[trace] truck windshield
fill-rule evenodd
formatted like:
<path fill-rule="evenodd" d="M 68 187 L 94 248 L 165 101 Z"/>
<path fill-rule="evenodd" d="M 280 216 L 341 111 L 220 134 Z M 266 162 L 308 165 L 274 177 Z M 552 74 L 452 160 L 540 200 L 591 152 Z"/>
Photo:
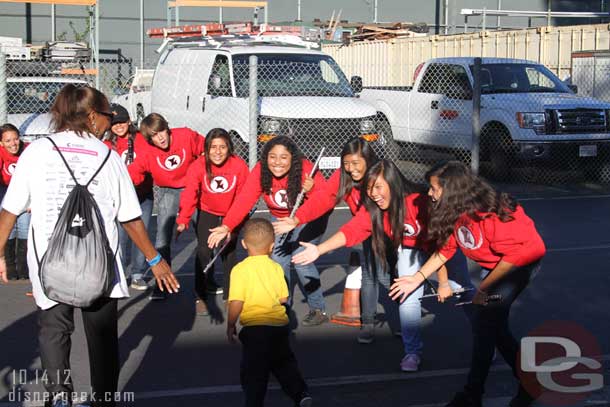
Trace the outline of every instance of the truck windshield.
<path fill-rule="evenodd" d="M 320 55 L 292 54 L 256 54 L 258 58 L 258 92 L 260 96 L 324 96 L 328 97 L 335 96 L 348 97 L 353 96 L 353 91 L 345 76 L 337 64 L 330 56 Z M 235 85 L 238 97 L 246 97 L 249 93 L 249 54 L 233 55 L 233 66 Z"/>
<path fill-rule="evenodd" d="M 482 64 L 481 69 L 481 90 L 482 94 L 512 93 L 572 93 L 565 84 L 544 66 L 535 64 L 501 63 L 497 64 Z"/>
<path fill-rule="evenodd" d="M 7 86 L 8 110 L 9 114 L 19 114 L 42 113 L 49 112 L 54 101 L 57 95 L 66 83 L 62 82 L 11 82 L 9 79 Z M 76 87 L 81 84 L 75 83 Z"/>

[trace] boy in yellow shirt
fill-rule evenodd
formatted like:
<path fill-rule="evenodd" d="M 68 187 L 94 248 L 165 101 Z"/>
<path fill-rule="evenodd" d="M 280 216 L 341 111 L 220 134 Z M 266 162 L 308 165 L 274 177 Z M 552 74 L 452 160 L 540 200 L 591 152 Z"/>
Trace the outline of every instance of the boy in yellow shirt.
<path fill-rule="evenodd" d="M 236 323 L 239 317 L 242 328 L 239 333 L 239 339 L 242 344 L 242 355 L 240 379 L 246 398 L 245 407 L 263 407 L 270 372 L 274 374 L 283 389 L 295 402 L 295 406 L 306 407 L 312 406 L 312 400 L 307 391 L 307 387 L 298 368 L 296 359 L 290 347 L 288 319 L 284 305 L 288 298 L 288 290 L 282 267 L 269 257 L 274 245 L 274 231 L 271 223 L 265 219 L 253 218 L 246 223 L 243 230 L 244 236 L 242 244 L 248 253 L 248 257 L 233 268 L 230 275 L 229 306 L 227 336 L 230 343 L 235 343 L 237 338 Z"/>

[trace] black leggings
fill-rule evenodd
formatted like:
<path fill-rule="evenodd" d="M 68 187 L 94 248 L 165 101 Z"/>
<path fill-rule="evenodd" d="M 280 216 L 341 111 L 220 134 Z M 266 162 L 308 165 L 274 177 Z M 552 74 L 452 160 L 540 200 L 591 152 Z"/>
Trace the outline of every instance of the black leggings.
<path fill-rule="evenodd" d="M 214 289 L 219 286 L 214 279 L 214 265 L 204 275 L 203 270 L 214 255 L 213 251 L 208 247 L 207 241 L 210 234 L 209 230 L 222 224 L 223 217 L 199 210 L 197 221 L 197 235 L 198 241 L 197 254 L 195 262 L 195 290 L 198 297 L 204 301 L 207 297 L 207 289 Z M 224 273 L 223 294 L 223 299 L 227 300 L 229 288 L 230 273 L 236 262 L 236 245 L 239 232 L 239 227 L 231 233 L 231 241 L 220 256 L 223 264 Z"/>
<path fill-rule="evenodd" d="M 512 370 L 514 375 L 518 379 L 516 365 L 519 343 L 514 337 L 509 326 L 509 318 L 510 308 L 515 300 L 525 288 L 540 267 L 540 261 L 514 269 L 489 290 L 488 295 L 501 294 L 501 301 L 491 302 L 487 306 L 472 305 L 472 321 L 473 341 L 471 363 L 467 381 L 466 389 L 473 394 L 483 394 L 485 382 L 488 375 L 494 352 L 495 346 Z"/>

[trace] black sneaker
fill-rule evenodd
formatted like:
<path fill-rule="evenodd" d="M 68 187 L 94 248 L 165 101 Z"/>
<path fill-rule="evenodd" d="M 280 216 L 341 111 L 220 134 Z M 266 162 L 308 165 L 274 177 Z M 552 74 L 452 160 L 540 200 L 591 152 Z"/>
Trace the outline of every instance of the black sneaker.
<path fill-rule="evenodd" d="M 302 326 L 315 326 L 320 325 L 329 321 L 327 314 L 321 310 L 317 309 L 315 310 L 311 310 L 308 314 L 302 321 Z"/>
<path fill-rule="evenodd" d="M 311 396 L 307 392 L 303 392 L 299 397 L 296 406 L 301 407 L 311 407 L 313 402 L 313 400 Z"/>
<path fill-rule="evenodd" d="M 447 407 L 482 407 L 482 401 L 480 397 L 475 397 L 465 392 L 457 392 L 454 397 L 449 403 L 444 406 Z"/>

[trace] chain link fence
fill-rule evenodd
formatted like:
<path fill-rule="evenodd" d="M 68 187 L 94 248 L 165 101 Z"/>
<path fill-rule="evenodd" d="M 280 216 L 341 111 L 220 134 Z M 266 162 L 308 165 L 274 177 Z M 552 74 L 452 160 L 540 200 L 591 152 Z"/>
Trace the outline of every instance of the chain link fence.
<path fill-rule="evenodd" d="M 426 171 L 439 160 L 458 159 L 470 165 L 491 180 L 514 184 L 533 183 L 545 185 L 583 183 L 603 186 L 610 182 L 610 101 L 604 95 L 610 94 L 610 81 L 592 78 L 596 71 L 582 69 L 572 79 L 572 85 L 578 85 L 582 93 L 564 83 L 540 63 L 517 60 L 482 58 L 477 80 L 474 74 L 474 58 L 448 58 L 432 60 L 418 67 L 412 77 L 389 78 L 393 86 L 374 86 L 375 78 L 346 77 L 341 67 L 328 55 L 303 48 L 259 45 L 205 47 L 175 43 L 156 68 L 153 90 L 142 89 L 121 99 L 120 94 L 128 91 L 135 69 L 129 64 L 101 63 L 101 89 L 111 99 L 127 106 L 134 120 L 154 111 L 164 115 L 172 127 L 190 127 L 204 134 L 217 126 L 231 132 L 238 154 L 251 161 L 258 157 L 265 142 L 276 135 L 288 135 L 294 139 L 308 158 L 313 161 L 323 146 L 326 152 L 321 167 L 326 176 L 340 165 L 339 154 L 344 143 L 356 135 L 368 139 L 379 156 L 393 160 L 410 180 L 421 182 Z M 91 84 L 95 80 L 89 75 L 60 75 L 63 67 L 57 63 L 18 63 L 6 61 L 8 114 L 35 114 L 47 111 L 54 97 L 65 81 Z M 474 109 L 480 99 L 480 111 Z"/>

